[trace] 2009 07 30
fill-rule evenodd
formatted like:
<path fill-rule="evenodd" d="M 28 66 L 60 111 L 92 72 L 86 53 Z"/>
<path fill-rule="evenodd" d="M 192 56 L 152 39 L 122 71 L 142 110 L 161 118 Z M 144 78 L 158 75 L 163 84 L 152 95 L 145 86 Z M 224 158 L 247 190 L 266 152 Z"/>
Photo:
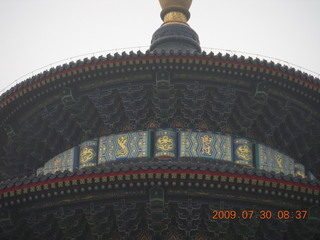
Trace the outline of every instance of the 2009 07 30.
<path fill-rule="evenodd" d="M 216 210 L 212 211 L 212 218 L 213 220 L 226 219 L 255 219 L 253 218 L 260 219 L 269 219 L 273 218 L 282 219 L 303 219 L 307 218 L 308 214 L 308 210 L 280 210 L 276 211 L 266 210 L 261 210 L 257 211 L 253 210 L 245 210 L 241 211 L 229 210 Z"/>

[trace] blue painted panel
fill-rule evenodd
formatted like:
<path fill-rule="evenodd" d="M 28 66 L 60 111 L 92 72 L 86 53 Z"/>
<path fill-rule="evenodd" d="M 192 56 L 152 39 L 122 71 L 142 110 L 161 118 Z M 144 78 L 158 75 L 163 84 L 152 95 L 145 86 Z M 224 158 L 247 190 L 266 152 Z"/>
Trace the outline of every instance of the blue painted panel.
<path fill-rule="evenodd" d="M 245 166 L 253 167 L 253 146 L 251 141 L 247 139 L 239 138 L 234 138 L 233 145 L 234 155 L 234 162 L 238 164 L 247 165 Z"/>
<path fill-rule="evenodd" d="M 79 168 L 81 168 L 89 166 L 93 166 L 97 164 L 98 158 L 98 139 L 94 139 L 81 143 L 79 146 Z"/>
<path fill-rule="evenodd" d="M 126 159 L 135 158 L 146 158 L 150 157 L 151 137 L 149 131 L 138 131 L 136 132 L 126 133 L 101 137 L 99 141 L 99 158 L 98 162 L 102 163 L 114 160 Z"/>
<path fill-rule="evenodd" d="M 163 129 L 165 130 L 156 130 L 154 134 L 154 140 L 155 138 L 154 145 L 154 157 L 162 158 L 175 157 L 177 156 L 177 145 L 176 147 L 177 139 L 177 132 L 173 130 L 169 130 Z"/>
<path fill-rule="evenodd" d="M 304 178 L 306 177 L 305 173 L 305 169 L 304 165 L 303 165 L 299 163 L 294 163 L 294 175 L 297 176 L 302 176 L 300 177 Z"/>
<path fill-rule="evenodd" d="M 309 171 L 307 171 L 307 177 L 312 180 L 317 180 L 315 176 Z"/>
<path fill-rule="evenodd" d="M 42 167 L 40 168 L 38 168 L 36 172 L 36 175 L 39 176 L 39 175 L 44 173 L 44 168 Z"/>
<path fill-rule="evenodd" d="M 232 145 L 230 136 L 215 134 L 211 132 L 202 132 L 184 131 L 180 131 L 179 134 L 178 148 L 179 150 L 179 157 L 197 157 L 215 159 L 219 160 L 232 161 L 231 152 L 231 145 Z"/>
<path fill-rule="evenodd" d="M 47 162 L 44 166 L 43 170 L 44 174 L 49 173 L 49 172 L 53 173 L 57 171 L 61 171 L 68 170 L 72 172 L 76 168 L 77 164 L 77 153 L 78 147 L 74 147 L 74 148 L 68 150 L 56 156 Z"/>
<path fill-rule="evenodd" d="M 256 168 L 259 169 L 269 171 L 273 171 L 277 173 L 281 172 L 285 174 L 290 174 L 294 175 L 294 160 L 291 158 L 273 149 L 261 144 L 257 144 L 256 147 Z"/>

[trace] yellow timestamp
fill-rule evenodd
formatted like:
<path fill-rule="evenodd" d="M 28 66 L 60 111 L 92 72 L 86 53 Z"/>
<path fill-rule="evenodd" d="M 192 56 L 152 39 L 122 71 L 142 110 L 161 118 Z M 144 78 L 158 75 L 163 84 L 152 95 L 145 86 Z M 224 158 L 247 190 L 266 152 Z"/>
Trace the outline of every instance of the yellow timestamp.
<path fill-rule="evenodd" d="M 308 215 L 308 211 L 306 210 L 280 210 L 276 211 L 266 210 L 258 210 L 260 211 L 248 210 L 239 211 L 231 210 L 216 210 L 212 211 L 212 220 L 225 219 L 270 219 L 274 218 L 279 219 L 306 219 Z"/>

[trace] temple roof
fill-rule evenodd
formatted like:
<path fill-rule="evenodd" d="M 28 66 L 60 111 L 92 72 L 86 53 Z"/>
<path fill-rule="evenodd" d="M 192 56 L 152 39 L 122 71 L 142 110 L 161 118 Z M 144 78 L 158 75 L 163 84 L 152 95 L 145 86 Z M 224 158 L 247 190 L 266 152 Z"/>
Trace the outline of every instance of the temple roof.
<path fill-rule="evenodd" d="M 311 76 L 280 65 L 256 59 L 209 53 L 149 51 L 145 52 L 116 54 L 103 57 L 80 60 L 51 69 L 19 84 L 1 96 L 0 101 L 1 128 L 0 136 L 3 147 L 0 151 L 4 174 L 14 175 L 29 174 L 52 157 L 88 139 L 101 136 L 130 130 L 147 129 L 149 124 L 153 123 L 160 127 L 182 127 L 199 129 L 204 124 L 210 131 L 223 132 L 242 137 L 246 137 L 271 146 L 301 162 L 314 173 L 320 169 L 319 132 L 319 80 Z M 167 90 L 170 97 L 162 100 L 162 95 L 156 84 L 156 74 L 164 71 L 170 73 L 170 83 Z M 66 103 L 67 95 L 71 101 Z"/>
<path fill-rule="evenodd" d="M 161 17 L 165 23 L 153 34 L 151 47 L 146 53 L 134 52 L 94 57 L 52 68 L 19 84 L 0 96 L 0 216 L 0 239 L 194 239 L 240 239 L 244 236 L 249 239 L 303 239 L 314 239 L 319 236 L 319 202 L 320 182 L 311 174 L 305 175 L 277 172 L 275 167 L 264 171 L 256 162 L 249 165 L 238 164 L 231 156 L 237 141 L 225 146 L 218 140 L 219 149 L 229 149 L 229 162 L 215 156 L 150 154 L 129 156 L 125 154 L 120 157 L 81 166 L 73 163 L 82 156 L 79 144 L 93 140 L 100 156 L 104 148 L 118 151 L 117 147 L 101 141 L 101 136 L 109 137 L 113 134 L 147 130 L 149 148 L 143 152 L 155 152 L 157 130 L 166 129 L 171 131 L 212 132 L 248 141 L 252 145 L 249 159 L 258 154 L 257 146 L 266 145 L 290 156 L 318 178 L 320 177 L 320 80 L 282 65 L 262 60 L 243 57 L 201 52 L 198 36 L 187 24 L 192 0 L 159 0 L 162 7 Z M 47 164 L 49 159 L 69 148 L 73 148 L 71 157 L 72 171 L 54 168 L 46 174 L 34 170 Z M 258 213 L 267 210 L 273 215 L 272 221 L 261 221 L 256 215 L 251 219 L 241 215 L 249 210 Z M 231 210 L 239 213 L 237 218 L 215 220 L 211 213 Z M 308 214 L 310 218 L 297 222 L 302 211 Z M 282 154 L 276 160 L 281 168 Z M 148 144 L 131 142 L 132 146 Z M 286 211 L 288 218 L 278 215 Z M 179 144 L 175 151 L 183 148 Z M 293 159 L 291 167 L 296 167 Z M 119 146 L 126 143 L 118 141 Z"/>
<path fill-rule="evenodd" d="M 188 25 L 190 1 L 177 1 L 161 1 L 163 25 L 155 32 L 150 49 L 146 53 L 134 52 L 88 58 L 53 68 L 26 80 L 18 84 L 0 96 L 0 140 L 3 146 L 0 150 L 0 161 L 3 165 L 2 174 L 12 176 L 19 174 L 28 174 L 59 153 L 85 140 L 109 134 L 132 130 L 145 129 L 152 123 L 161 128 L 178 126 L 193 129 L 199 129 L 203 126 L 212 131 L 221 132 L 252 139 L 260 143 L 269 145 L 303 163 L 308 170 L 318 171 L 320 167 L 320 120 L 319 103 L 320 81 L 312 76 L 288 67 L 263 60 L 244 57 L 201 52 L 197 35 Z M 157 74 L 165 73 L 169 75 L 164 96 L 157 84 Z"/>

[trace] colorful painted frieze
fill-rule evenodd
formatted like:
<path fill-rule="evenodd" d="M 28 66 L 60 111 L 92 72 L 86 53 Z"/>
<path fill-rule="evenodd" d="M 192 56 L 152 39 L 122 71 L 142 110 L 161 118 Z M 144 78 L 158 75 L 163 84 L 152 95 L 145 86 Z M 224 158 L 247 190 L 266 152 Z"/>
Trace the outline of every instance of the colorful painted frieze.
<path fill-rule="evenodd" d="M 257 144 L 256 147 L 256 168 L 262 170 L 270 171 L 274 171 L 275 173 L 279 173 L 281 172 L 285 174 L 290 174 L 294 175 L 294 160 L 291 158 L 273 149 L 261 144 Z"/>
<path fill-rule="evenodd" d="M 231 138 L 230 136 L 215 134 L 211 132 L 202 132 L 184 131 L 180 131 L 179 134 L 178 146 L 179 152 L 179 157 L 194 157 L 207 158 L 219 160 L 232 161 L 231 146 Z"/>
<path fill-rule="evenodd" d="M 177 148 L 176 144 L 177 142 L 177 132 L 173 130 L 169 130 L 163 129 L 165 130 L 156 130 L 154 133 L 154 157 L 161 158 L 165 158 L 176 157 L 177 153 L 176 154 Z"/>
<path fill-rule="evenodd" d="M 136 131 L 138 132 L 133 132 L 120 134 L 101 137 L 99 141 L 99 158 L 98 163 L 102 163 L 114 160 L 126 159 L 135 158 L 146 158 L 150 157 L 151 140 L 150 131 Z"/>
<path fill-rule="evenodd" d="M 95 139 L 87 141 L 79 145 L 79 168 L 81 168 L 89 166 L 93 166 L 97 164 L 98 158 L 98 139 Z"/>
<path fill-rule="evenodd" d="M 253 146 L 251 141 L 247 139 L 241 138 L 234 138 L 233 143 L 234 143 L 233 147 L 234 155 L 234 162 L 238 164 L 247 165 L 245 166 L 253 167 Z"/>
<path fill-rule="evenodd" d="M 302 176 L 300 177 L 304 178 L 306 177 L 305 173 L 305 169 L 304 165 L 301 164 L 296 162 L 295 164 L 294 162 L 294 175 L 297 176 Z"/>
<path fill-rule="evenodd" d="M 43 170 L 44 174 L 49 173 L 53 173 L 57 171 L 61 171 L 68 170 L 72 172 L 76 168 L 77 164 L 78 147 L 74 147 L 74 148 L 68 150 L 56 156 L 47 162 L 44 166 Z"/>
<path fill-rule="evenodd" d="M 44 174 L 44 169 L 45 168 L 41 167 L 37 169 L 36 174 L 38 177 L 40 174 Z"/>
<path fill-rule="evenodd" d="M 315 176 L 313 175 L 311 171 L 307 171 L 307 177 L 311 180 L 317 180 Z"/>

